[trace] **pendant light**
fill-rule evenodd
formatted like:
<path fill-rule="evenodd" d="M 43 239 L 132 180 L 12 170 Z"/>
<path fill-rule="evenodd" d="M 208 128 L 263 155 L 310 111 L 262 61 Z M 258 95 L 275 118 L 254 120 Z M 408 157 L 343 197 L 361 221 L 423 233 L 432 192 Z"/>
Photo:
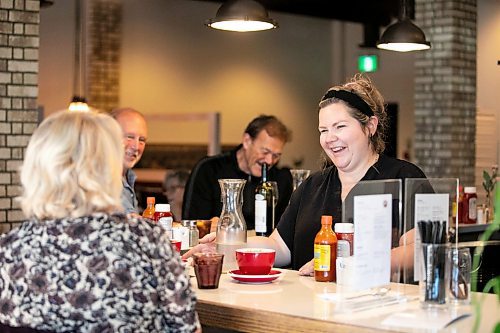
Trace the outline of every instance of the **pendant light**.
<path fill-rule="evenodd" d="M 82 0 L 75 0 L 75 56 L 73 89 L 74 95 L 68 109 L 70 111 L 89 111 L 89 107 L 84 96 L 85 84 L 85 58 L 86 51 L 85 46 L 85 21 L 82 17 Z"/>
<path fill-rule="evenodd" d="M 411 21 L 407 14 L 408 5 L 407 0 L 401 0 L 401 16 L 396 23 L 389 25 L 383 33 L 377 44 L 377 48 L 382 49 L 401 52 L 405 52 L 423 50 L 431 49 L 431 43 L 427 41 L 425 35 L 422 30 Z"/>
<path fill-rule="evenodd" d="M 276 28 L 278 27 L 277 22 L 269 17 L 268 13 L 264 6 L 258 2 L 253 0 L 228 0 L 219 8 L 215 17 L 206 21 L 206 25 L 212 28 L 221 30 L 241 32 L 261 31 Z"/>

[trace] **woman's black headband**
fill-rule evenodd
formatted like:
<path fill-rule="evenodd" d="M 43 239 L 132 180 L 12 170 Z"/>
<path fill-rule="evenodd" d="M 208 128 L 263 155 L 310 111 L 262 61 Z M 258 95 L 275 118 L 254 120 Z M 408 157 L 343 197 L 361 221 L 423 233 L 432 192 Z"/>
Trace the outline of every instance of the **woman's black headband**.
<path fill-rule="evenodd" d="M 332 98 L 336 98 L 342 100 L 348 104 L 352 107 L 358 110 L 364 114 L 369 117 L 374 116 L 374 112 L 364 100 L 356 94 L 345 90 L 330 90 L 322 97 L 321 102 Z"/>

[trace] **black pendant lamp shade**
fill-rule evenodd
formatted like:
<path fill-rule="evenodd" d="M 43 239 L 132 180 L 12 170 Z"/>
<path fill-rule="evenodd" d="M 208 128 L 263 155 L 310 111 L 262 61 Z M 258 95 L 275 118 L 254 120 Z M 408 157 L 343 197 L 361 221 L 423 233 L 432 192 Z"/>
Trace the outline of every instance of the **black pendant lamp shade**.
<path fill-rule="evenodd" d="M 394 51 L 403 52 L 426 50 L 431 48 L 431 43 L 427 41 L 424 32 L 410 20 L 406 13 L 407 11 L 407 4 L 405 0 L 402 0 L 401 17 L 397 22 L 392 24 L 386 28 L 377 44 L 377 48 Z"/>
<path fill-rule="evenodd" d="M 272 29 L 278 26 L 277 22 L 269 17 L 268 13 L 264 6 L 258 2 L 253 0 L 228 0 L 218 10 L 215 18 L 206 21 L 206 25 L 212 28 L 222 30 L 242 32 L 257 31 Z"/>

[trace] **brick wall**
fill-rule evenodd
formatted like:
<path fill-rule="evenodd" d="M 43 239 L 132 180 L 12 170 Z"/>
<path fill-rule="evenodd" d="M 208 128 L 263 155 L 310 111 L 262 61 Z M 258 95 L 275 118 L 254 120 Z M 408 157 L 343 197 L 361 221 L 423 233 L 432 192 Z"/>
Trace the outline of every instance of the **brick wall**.
<path fill-rule="evenodd" d="M 25 219 L 14 198 L 19 195 L 21 190 L 17 171 L 22 161 L 25 148 L 38 122 L 37 99 L 39 28 L 39 0 L 0 0 L 0 233 L 9 230 L 13 225 Z"/>
<path fill-rule="evenodd" d="M 119 106 L 119 65 L 121 46 L 121 28 L 122 6 L 121 1 L 115 0 L 92 0 L 91 3 L 89 19 L 89 35 L 90 47 L 88 75 L 88 80 L 89 102 L 92 106 L 104 111 L 108 111 Z"/>
<path fill-rule="evenodd" d="M 423 168 L 428 177 L 459 177 L 461 183 L 470 186 L 474 185 L 476 106 L 476 0 L 416 0 L 416 22 L 422 29 L 432 44 L 431 50 L 418 53 L 416 57 L 415 100 L 415 154 L 417 164 Z"/>

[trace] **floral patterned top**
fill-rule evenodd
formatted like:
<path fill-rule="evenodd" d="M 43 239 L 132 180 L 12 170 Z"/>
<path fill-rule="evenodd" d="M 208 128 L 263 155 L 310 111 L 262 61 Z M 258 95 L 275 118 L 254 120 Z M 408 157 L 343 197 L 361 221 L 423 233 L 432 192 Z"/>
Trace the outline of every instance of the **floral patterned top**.
<path fill-rule="evenodd" d="M 25 222 L 19 227 L 0 237 L 0 322 L 12 326 L 19 326 L 59 332 L 193 332 L 200 326 L 195 309 L 196 298 L 190 286 L 189 277 L 185 274 L 180 257 L 172 248 L 168 238 L 161 228 L 142 219 L 127 219 L 126 215 L 97 213 L 90 216 L 41 221 L 31 220 Z"/>

